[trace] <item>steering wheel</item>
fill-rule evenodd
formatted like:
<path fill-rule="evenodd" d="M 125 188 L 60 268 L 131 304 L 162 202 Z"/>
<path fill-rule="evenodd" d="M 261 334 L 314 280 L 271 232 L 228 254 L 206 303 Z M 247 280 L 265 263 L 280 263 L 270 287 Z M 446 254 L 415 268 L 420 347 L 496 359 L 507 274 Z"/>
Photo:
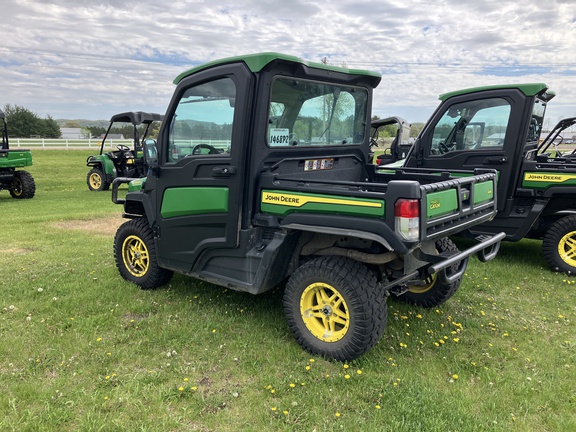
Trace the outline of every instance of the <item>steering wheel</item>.
<path fill-rule="evenodd" d="M 447 153 L 451 151 L 449 147 L 443 142 L 439 142 L 438 145 L 439 145 L 439 149 L 441 153 Z"/>
<path fill-rule="evenodd" d="M 204 149 L 208 149 L 208 154 L 219 154 L 219 150 L 214 147 L 208 144 L 202 143 L 193 147 L 192 152 L 192 154 L 196 155 L 205 154 L 200 150 Z"/>
<path fill-rule="evenodd" d="M 128 146 L 124 145 L 117 145 L 117 149 L 120 151 L 130 151 L 130 148 Z"/>

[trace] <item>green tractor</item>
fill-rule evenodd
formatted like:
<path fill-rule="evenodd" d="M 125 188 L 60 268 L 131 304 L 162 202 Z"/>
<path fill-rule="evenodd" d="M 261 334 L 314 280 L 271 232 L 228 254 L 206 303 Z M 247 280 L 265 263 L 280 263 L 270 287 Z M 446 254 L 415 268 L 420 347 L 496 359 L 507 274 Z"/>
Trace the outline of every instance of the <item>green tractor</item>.
<path fill-rule="evenodd" d="M 87 183 L 89 190 L 94 191 L 108 190 L 111 184 L 115 178 L 120 177 L 140 178 L 146 176 L 147 170 L 143 162 L 142 154 L 142 143 L 145 139 L 151 128 L 152 123 L 162 121 L 163 115 L 154 113 L 140 112 L 126 112 L 117 114 L 112 116 L 106 133 L 101 143 L 99 155 L 91 156 L 88 157 L 86 163 L 91 168 L 87 175 Z M 104 153 L 105 144 L 112 128 L 115 123 L 128 123 L 132 124 L 134 131 L 133 147 L 132 149 L 125 145 L 118 145 L 115 150 Z M 138 128 L 141 124 L 146 126 L 141 138 L 140 139 Z"/>
<path fill-rule="evenodd" d="M 0 150 L 0 190 L 8 190 L 13 198 L 24 199 L 32 198 L 35 194 L 36 187 L 35 182 L 32 176 L 29 172 L 15 169 L 32 165 L 32 156 L 30 150 L 26 149 L 10 150 L 6 118 L 4 112 L 0 109 L 0 118 L 2 126 L 2 142 Z"/>

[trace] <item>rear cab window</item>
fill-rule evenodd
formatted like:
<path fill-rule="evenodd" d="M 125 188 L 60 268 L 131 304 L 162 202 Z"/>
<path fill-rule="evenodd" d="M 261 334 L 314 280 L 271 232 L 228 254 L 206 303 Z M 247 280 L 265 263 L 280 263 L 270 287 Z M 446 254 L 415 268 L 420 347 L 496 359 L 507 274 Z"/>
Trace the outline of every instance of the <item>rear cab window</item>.
<path fill-rule="evenodd" d="M 269 106 L 267 144 L 271 147 L 349 145 L 362 143 L 364 139 L 368 94 L 364 88 L 330 84 L 315 81 L 290 79 L 278 76 L 272 83 L 271 100 Z"/>

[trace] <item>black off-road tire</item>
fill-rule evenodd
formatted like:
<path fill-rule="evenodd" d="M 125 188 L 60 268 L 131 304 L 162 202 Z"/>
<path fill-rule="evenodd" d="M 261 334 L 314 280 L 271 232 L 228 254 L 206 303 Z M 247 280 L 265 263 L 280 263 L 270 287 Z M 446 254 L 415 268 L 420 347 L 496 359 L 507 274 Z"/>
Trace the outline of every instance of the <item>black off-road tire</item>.
<path fill-rule="evenodd" d="M 111 184 L 106 180 L 106 176 L 100 168 L 92 168 L 88 173 L 86 179 L 89 190 L 94 191 L 102 191 L 109 190 Z"/>
<path fill-rule="evenodd" d="M 398 300 L 418 306 L 429 308 L 435 307 L 445 302 L 455 294 L 461 283 L 461 278 L 450 284 L 441 281 L 435 274 L 424 280 L 421 284 L 409 286 L 408 291 L 398 296 Z M 449 256 L 458 252 L 458 248 L 449 238 L 445 237 L 434 244 L 440 255 Z M 452 268 L 457 269 L 458 265 L 456 263 Z"/>
<path fill-rule="evenodd" d="M 555 271 L 573 275 L 576 275 L 576 216 L 573 215 L 562 218 L 551 225 L 544 236 L 542 248 L 544 257 L 551 269 Z"/>
<path fill-rule="evenodd" d="M 123 278 L 138 285 L 144 290 L 156 288 L 167 283 L 173 275 L 172 271 L 162 268 L 158 264 L 156 251 L 152 231 L 145 219 L 140 218 L 127 221 L 119 227 L 116 233 L 114 241 L 114 255 L 117 267 L 120 273 Z"/>
<path fill-rule="evenodd" d="M 340 361 L 346 361 L 354 359 L 365 353 L 378 342 L 386 326 L 387 314 L 386 297 L 384 291 L 377 288 L 376 275 L 363 264 L 344 257 L 321 257 L 308 261 L 296 270 L 290 278 L 284 292 L 283 304 L 288 325 L 298 343 L 308 352 Z"/>
<path fill-rule="evenodd" d="M 12 197 L 18 199 L 29 199 L 34 197 L 36 188 L 35 182 L 32 175 L 28 172 L 23 170 L 19 170 L 14 172 L 14 176 L 10 190 L 9 190 Z"/>

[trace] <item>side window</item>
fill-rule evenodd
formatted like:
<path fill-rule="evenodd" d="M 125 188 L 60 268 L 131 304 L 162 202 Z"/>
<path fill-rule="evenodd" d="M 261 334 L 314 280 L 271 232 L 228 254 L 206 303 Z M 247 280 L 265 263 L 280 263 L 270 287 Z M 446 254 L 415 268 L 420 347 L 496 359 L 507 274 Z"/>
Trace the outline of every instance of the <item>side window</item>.
<path fill-rule="evenodd" d="M 368 96 L 365 89 L 341 85 L 326 84 L 321 82 L 278 78 L 273 82 L 269 110 L 268 145 L 272 147 L 287 146 L 319 146 L 357 144 L 363 142 L 366 117 L 366 111 Z"/>
<path fill-rule="evenodd" d="M 438 155 L 459 150 L 479 150 L 488 149 L 495 150 L 503 148 L 505 138 L 511 110 L 509 103 L 505 99 L 499 98 L 476 100 L 450 106 L 436 125 L 430 150 L 430 155 Z"/>
<path fill-rule="evenodd" d="M 232 145 L 232 133 L 236 92 L 235 83 L 229 78 L 222 78 L 217 80 L 200 84 L 186 89 L 179 102 L 170 124 L 168 153 L 166 157 L 168 163 L 177 161 L 186 157 L 209 155 L 224 155 L 230 153 Z"/>

